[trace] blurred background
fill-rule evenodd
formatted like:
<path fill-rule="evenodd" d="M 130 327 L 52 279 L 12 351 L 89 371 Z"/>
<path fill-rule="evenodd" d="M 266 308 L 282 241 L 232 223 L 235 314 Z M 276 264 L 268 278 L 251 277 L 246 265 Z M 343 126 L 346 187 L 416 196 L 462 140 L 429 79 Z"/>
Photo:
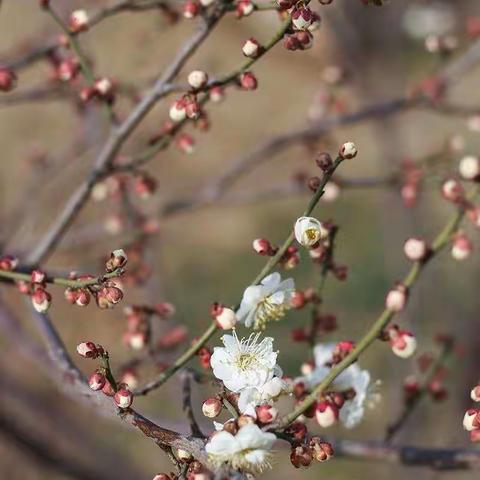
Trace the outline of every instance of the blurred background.
<path fill-rule="evenodd" d="M 93 365 L 74 353 L 78 342 L 91 339 L 108 349 L 115 370 L 139 354 L 125 346 L 122 339 L 126 324 L 122 305 L 167 301 L 176 306 L 174 319 L 154 325 L 154 337 L 160 340 L 179 325 L 187 326 L 189 340 L 202 332 L 210 320 L 208 311 L 213 300 L 234 305 L 265 261 L 250 248 L 253 238 L 264 237 L 279 245 L 308 201 L 308 191 L 251 202 L 229 202 L 228 198 L 254 198 L 262 189 L 291 183 L 319 173 L 313 157 L 323 149 L 334 153 L 347 139 L 356 142 L 360 155 L 340 168 L 341 179 L 377 178 L 401 172 L 406 158 L 416 162 L 439 152 L 442 164 L 422 187 L 420 198 L 412 209 L 403 204 L 399 185 L 341 189 L 335 201 L 322 201 L 315 214 L 319 219 L 332 219 L 339 227 L 336 252 L 338 261 L 348 266 L 348 279 L 342 283 L 330 277 L 324 293 L 324 311 L 337 315 L 339 327 L 327 340 L 358 339 L 383 307 L 385 291 L 409 269 L 401 247 L 409 235 L 433 237 L 453 210 L 439 195 L 440 181 L 465 153 L 478 153 L 480 135 L 471 118 L 417 109 L 338 128 L 314 140 L 281 150 L 239 181 L 219 204 L 158 218 L 159 207 L 179 198 L 194 196 L 244 155 L 272 137 L 330 117 L 403 96 L 415 85 L 467 48 L 466 21 L 480 14 L 480 3 L 475 0 L 439 1 L 390 0 L 382 9 L 353 0 L 336 0 L 329 7 L 312 2 L 323 19 L 311 50 L 291 52 L 279 44 L 253 67 L 260 86 L 254 93 L 228 89 L 224 103 L 207 106 L 212 128 L 206 133 L 187 127 L 196 142 L 195 152 L 187 156 L 174 145 L 156 156 L 145 168 L 158 182 L 156 194 L 144 202 L 133 194 L 130 202 L 158 225 L 142 250 L 140 284 L 127 282 L 123 304 L 104 312 L 92 305 L 82 309 L 64 303 L 62 288 L 52 287 L 51 317 L 76 363 L 88 375 Z M 99 107 L 80 108 L 69 92 L 27 102 L 21 100 L 21 93 L 52 85 L 52 67 L 46 60 L 19 70 L 17 90 L 0 98 L 0 215 L 2 252 L 22 255 L 31 250 L 53 221 L 80 180 L 87 174 L 108 131 Z M 152 478 L 155 473 L 171 469 L 166 456 L 152 442 L 118 422 L 103 418 L 63 394 L 6 328 L 0 331 L 0 478 L 29 480 L 75 478 L 60 472 L 57 456 L 48 462 L 48 452 L 56 452 L 102 474 L 91 478 Z M 395 441 L 399 444 L 439 447 L 471 447 L 461 427 L 462 414 L 469 405 L 469 390 L 480 377 L 479 270 L 478 255 L 459 265 L 446 253 L 428 267 L 402 320 L 418 337 L 421 352 L 437 352 L 434 336 L 440 332 L 453 333 L 458 343 L 445 383 L 449 397 L 439 404 L 425 398 Z M 81 43 L 99 75 L 112 77 L 140 91 L 163 70 L 196 23 L 182 19 L 172 26 L 162 11 L 115 15 L 81 37 Z M 102 271 L 103 258 L 112 250 L 130 244 L 136 233 L 123 219 L 124 205 L 113 198 L 89 203 L 44 268 L 64 274 L 71 270 L 95 274 Z M 387 425 L 400 413 L 403 401 L 402 380 L 417 369 L 415 360 L 400 360 L 379 342 L 359 362 L 381 381 L 382 400 L 374 412 L 367 412 L 360 426 L 351 431 L 338 427 L 327 433 L 333 437 L 376 440 L 383 438 Z M 201 68 L 213 76 L 228 73 L 242 63 L 241 46 L 249 36 L 266 43 L 279 26 L 276 12 L 262 12 L 240 20 L 228 14 L 179 76 L 182 82 L 191 69 Z M 59 27 L 31 0 L 4 0 L 0 9 L 0 64 L 6 63 L 55 38 Z M 437 473 L 429 470 L 382 463 L 366 463 L 340 458 L 302 472 L 294 470 L 285 451 L 276 456 L 277 466 L 263 478 L 315 478 L 322 474 L 338 480 L 375 478 L 475 478 L 472 472 Z M 269 330 L 279 351 L 279 362 L 287 375 L 296 376 L 305 357 L 305 344 L 292 343 L 290 331 L 309 322 L 309 309 L 291 313 Z M 139 411 L 157 421 L 182 422 L 179 381 L 175 376 L 162 388 L 134 402 Z M 474 69 L 447 92 L 449 101 L 472 108 L 480 104 L 480 69 Z M 16 326 L 41 346 L 29 311 L 17 290 L 4 284 L 0 294 L 17 319 Z M 171 98 L 160 102 L 125 148 L 125 154 L 137 151 L 163 126 Z M 185 348 L 185 343 L 156 356 L 156 362 L 136 371 L 142 384 Z M 459 46 L 446 54 L 430 53 L 424 46 L 428 35 L 454 35 Z M 289 272 L 300 289 L 313 285 L 319 273 L 308 260 Z M 65 19 L 74 8 L 96 9 L 112 1 L 60 0 L 51 2 Z M 332 64 L 346 72 L 345 81 L 332 85 L 328 77 Z M 129 97 L 120 95 L 116 107 L 122 117 L 133 106 Z M 208 395 L 209 388 L 195 385 L 193 395 L 197 408 Z M 46 451 L 35 456 L 28 444 L 32 438 L 44 445 Z M 197 409 L 199 421 L 206 431 L 212 427 Z M 170 2 L 175 10 L 182 3 Z M 201 368 L 195 358 L 191 366 Z"/>

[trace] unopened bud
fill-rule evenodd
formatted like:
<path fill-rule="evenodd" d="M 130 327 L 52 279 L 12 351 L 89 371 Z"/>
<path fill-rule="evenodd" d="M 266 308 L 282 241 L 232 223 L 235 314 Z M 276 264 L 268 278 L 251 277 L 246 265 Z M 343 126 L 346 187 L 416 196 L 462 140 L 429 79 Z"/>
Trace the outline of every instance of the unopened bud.
<path fill-rule="evenodd" d="M 202 406 L 202 411 L 205 416 L 209 418 L 214 418 L 218 416 L 221 412 L 222 408 L 222 404 L 220 400 L 217 398 L 213 397 L 206 399 Z"/>

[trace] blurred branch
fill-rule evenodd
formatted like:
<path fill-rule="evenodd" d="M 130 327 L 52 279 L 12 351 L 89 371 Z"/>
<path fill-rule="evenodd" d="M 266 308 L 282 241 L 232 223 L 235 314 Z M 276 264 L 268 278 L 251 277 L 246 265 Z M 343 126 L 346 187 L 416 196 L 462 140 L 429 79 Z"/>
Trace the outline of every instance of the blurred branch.
<path fill-rule="evenodd" d="M 193 435 L 202 439 L 204 436 L 195 418 L 192 403 L 192 388 L 193 374 L 188 370 L 184 370 L 182 377 L 182 407 L 190 426 L 192 436 Z"/>

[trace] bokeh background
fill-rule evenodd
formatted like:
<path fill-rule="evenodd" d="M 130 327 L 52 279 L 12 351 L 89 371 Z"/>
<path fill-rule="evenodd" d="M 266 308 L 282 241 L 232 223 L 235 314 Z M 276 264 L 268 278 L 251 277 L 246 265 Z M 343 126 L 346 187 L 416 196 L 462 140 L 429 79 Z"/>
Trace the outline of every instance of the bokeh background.
<path fill-rule="evenodd" d="M 192 131 L 198 143 L 194 155 L 185 155 L 173 146 L 148 163 L 148 170 L 159 182 L 157 194 L 146 202 L 132 200 L 152 218 L 164 202 L 197 193 L 242 155 L 275 134 L 306 126 L 312 117 L 337 113 L 321 111 L 318 98 L 328 88 L 323 77 L 327 65 L 339 65 L 348 71 L 348 82 L 333 90 L 345 111 L 353 111 L 401 95 L 447 60 L 424 50 L 424 38 L 427 33 L 454 34 L 460 39 L 459 53 L 464 46 L 466 18 L 480 14 L 480 5 L 477 0 L 437 1 L 391 0 L 384 8 L 366 7 L 355 0 L 337 0 L 329 7 L 314 6 L 322 14 L 322 26 L 310 51 L 289 53 L 280 44 L 253 68 L 260 84 L 257 92 L 228 91 L 226 101 L 208 107 L 212 128 L 206 133 Z M 218 204 L 170 217 L 159 222 L 159 231 L 150 242 L 145 255 L 152 274 L 144 285 L 127 287 L 123 304 L 170 301 L 178 308 L 175 320 L 157 325 L 154 332 L 160 337 L 177 323 L 187 325 L 191 339 L 205 329 L 210 302 L 235 303 L 265 261 L 251 252 L 251 240 L 261 236 L 280 243 L 309 198 L 307 193 L 239 205 Z M 107 130 L 98 107 L 80 111 L 70 98 L 9 104 L 0 97 L 0 205 L 2 249 L 7 253 L 27 253 L 53 221 L 72 191 L 91 166 Z M 386 290 L 408 270 L 401 246 L 409 235 L 433 237 L 452 210 L 438 195 L 442 173 L 454 169 L 461 152 L 451 156 L 445 169 L 428 181 L 416 208 L 406 209 L 396 188 L 346 189 L 335 202 L 321 202 L 316 215 L 322 219 L 332 218 L 340 227 L 336 257 L 350 268 L 347 282 L 329 279 L 325 292 L 325 310 L 338 315 L 339 329 L 330 339 L 359 338 L 382 308 Z M 122 470 L 124 478 L 148 478 L 170 468 L 165 456 L 150 440 L 110 419 L 104 419 L 63 395 L 10 336 L 0 331 L 0 410 L 8 419 L 53 450 L 104 471 L 106 479 Z M 395 441 L 399 444 L 440 447 L 469 447 L 469 441 L 460 424 L 470 388 L 479 379 L 480 349 L 478 255 L 459 265 L 446 254 L 428 267 L 401 321 L 417 334 L 422 353 L 438 349 L 432 338 L 439 332 L 451 332 L 458 341 L 458 353 L 450 364 L 447 400 L 441 403 L 423 402 Z M 359 148 L 358 158 L 341 167 L 342 178 L 361 178 L 395 173 L 407 157 L 418 160 L 442 148 L 454 134 L 464 138 L 466 152 L 476 153 L 480 134 L 468 128 L 467 119 L 417 110 L 338 129 L 308 144 L 286 148 L 236 184 L 232 194 L 249 195 L 299 176 L 317 174 L 313 155 L 324 148 L 333 153 L 343 141 L 353 140 Z M 195 24 L 187 20 L 170 26 L 161 12 L 116 15 L 80 38 L 98 74 L 112 76 L 141 89 L 166 66 Z M 101 272 L 103 255 L 131 240 L 132 231 L 126 227 L 112 234 L 111 219 L 121 208 L 113 201 L 90 203 L 46 266 L 53 271 Z M 54 298 L 51 316 L 71 354 L 87 374 L 93 364 L 75 357 L 75 344 L 89 338 L 108 348 L 115 368 L 136 355 L 121 343 L 125 324 L 121 306 L 107 312 L 92 305 L 82 310 L 65 304 L 61 289 L 51 288 Z M 402 410 L 402 378 L 416 370 L 415 362 L 394 357 L 386 346 L 376 343 L 359 362 L 381 381 L 382 401 L 353 432 L 338 427 L 328 434 L 344 438 L 382 439 L 387 425 Z M 265 42 L 278 27 L 276 13 L 266 12 L 237 21 L 232 14 L 221 23 L 182 72 L 182 81 L 190 69 L 201 68 L 214 75 L 226 74 L 242 62 L 240 47 L 248 36 Z M 58 27 L 30 0 L 4 0 L 0 9 L 0 64 L 58 35 Z M 277 455 L 277 466 L 264 479 L 328 476 L 337 480 L 375 478 L 474 478 L 474 472 L 441 473 L 396 465 L 339 459 L 299 472 L 290 465 L 286 450 Z M 0 424 L 0 478 L 31 480 L 68 478 L 13 439 Z M 287 374 L 296 375 L 305 356 L 305 346 L 290 341 L 290 328 L 308 323 L 308 310 L 293 313 L 269 330 L 279 350 L 279 361 Z M 180 383 L 174 377 L 163 388 L 135 401 L 136 407 L 153 418 L 181 422 Z M 480 71 L 475 69 L 449 91 L 449 100 L 471 107 L 480 103 Z M 137 151 L 165 120 L 169 101 L 162 101 L 128 143 L 125 152 Z M 13 309 L 22 327 L 38 341 L 29 310 L 13 287 L 4 285 L 1 299 Z M 17 93 L 49 83 L 51 69 L 46 61 L 20 71 Z M 313 284 L 318 273 L 307 260 L 290 273 L 301 289 Z M 96 9 L 107 1 L 51 1 L 65 17 L 74 8 Z M 193 389 L 197 407 L 208 394 L 207 387 Z M 142 382 L 156 373 L 153 366 L 139 372 Z M 117 109 L 126 114 L 132 103 L 121 98 Z M 164 362 L 172 360 L 179 351 L 165 351 Z M 199 413 L 202 427 L 211 428 Z"/>

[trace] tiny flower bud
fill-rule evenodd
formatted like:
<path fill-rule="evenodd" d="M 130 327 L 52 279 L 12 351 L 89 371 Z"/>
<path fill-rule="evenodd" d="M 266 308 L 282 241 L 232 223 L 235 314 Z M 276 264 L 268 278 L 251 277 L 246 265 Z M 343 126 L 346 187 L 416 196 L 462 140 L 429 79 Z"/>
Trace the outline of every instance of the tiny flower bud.
<path fill-rule="evenodd" d="M 193 0 L 189 0 L 184 4 L 183 9 L 183 14 L 184 18 L 191 19 L 195 17 L 200 13 L 201 7 L 197 1 Z"/>
<path fill-rule="evenodd" d="M 225 97 L 223 88 L 220 86 L 215 86 L 210 89 L 209 94 L 210 100 L 215 103 L 220 103 Z"/>
<path fill-rule="evenodd" d="M 315 161 L 318 167 L 323 171 L 327 171 L 332 167 L 333 163 L 333 161 L 329 153 L 323 152 L 324 153 L 320 153 L 316 158 Z"/>
<path fill-rule="evenodd" d="M 428 252 L 428 248 L 426 243 L 423 239 L 417 238 L 409 238 L 404 245 L 404 252 L 407 258 L 412 261 L 421 261 L 425 259 Z"/>
<path fill-rule="evenodd" d="M 247 72 L 242 73 L 239 78 L 240 86 L 241 86 L 243 90 L 254 90 L 256 89 L 258 84 L 257 80 L 255 76 L 252 72 L 247 71 Z"/>
<path fill-rule="evenodd" d="M 85 358 L 90 358 L 94 359 L 98 357 L 99 353 L 99 351 L 97 347 L 93 342 L 87 341 L 88 342 L 83 342 L 77 345 L 77 350 L 78 354 Z"/>
<path fill-rule="evenodd" d="M 186 104 L 185 109 L 186 115 L 189 119 L 193 119 L 194 120 L 199 119 L 202 113 L 201 107 L 199 103 L 195 101 L 188 101 Z"/>
<path fill-rule="evenodd" d="M 6 255 L 1 257 L 0 258 L 0 270 L 8 271 L 12 271 L 13 270 L 17 267 L 18 263 L 18 259 L 17 258 L 10 255 Z"/>
<path fill-rule="evenodd" d="M 476 443 L 480 443 L 480 428 L 478 428 L 476 429 L 471 431 L 470 434 L 470 441 Z"/>
<path fill-rule="evenodd" d="M 455 260 L 462 261 L 469 257 L 473 250 L 473 245 L 471 241 L 467 235 L 463 233 L 457 233 L 452 241 L 451 254 Z"/>
<path fill-rule="evenodd" d="M 40 270 L 33 270 L 31 273 L 31 282 L 33 283 L 42 284 L 45 282 L 46 276 L 45 272 L 44 272 Z"/>
<path fill-rule="evenodd" d="M 478 409 L 470 409 L 466 411 L 466 412 L 463 419 L 463 426 L 465 430 L 469 431 L 469 432 L 474 430 L 480 428 L 479 417 L 480 410 Z"/>
<path fill-rule="evenodd" d="M 265 255 L 272 256 L 275 252 L 275 250 L 267 239 L 258 238 L 260 239 L 256 239 L 252 242 L 253 250 L 260 255 Z"/>
<path fill-rule="evenodd" d="M 466 156 L 459 162 L 459 172 L 463 179 L 468 180 L 476 180 L 480 179 L 480 159 L 475 156 Z"/>
<path fill-rule="evenodd" d="M 345 159 L 350 159 L 354 158 L 357 154 L 357 149 L 356 145 L 352 142 L 345 142 L 341 147 L 339 153 L 340 156 Z"/>
<path fill-rule="evenodd" d="M 102 393 L 107 396 L 112 397 L 115 395 L 115 392 L 112 386 L 108 380 L 106 380 L 106 382 L 103 388 L 102 389 Z"/>
<path fill-rule="evenodd" d="M 293 423 L 285 429 L 285 433 L 293 438 L 295 441 L 300 442 L 304 440 L 307 434 L 307 428 L 305 424 L 299 421 L 296 421 Z"/>
<path fill-rule="evenodd" d="M 471 395 L 470 393 L 471 399 L 475 402 L 480 402 L 480 385 L 476 385 L 471 391 Z"/>
<path fill-rule="evenodd" d="M 236 421 L 238 425 L 239 428 L 241 428 L 246 425 L 251 424 L 255 424 L 256 422 L 255 418 L 252 417 L 252 416 L 245 414 L 243 414 L 239 416 Z"/>
<path fill-rule="evenodd" d="M 121 378 L 121 382 L 126 385 L 130 389 L 135 389 L 138 385 L 139 382 L 137 374 L 136 374 L 135 370 L 131 369 L 126 369 L 122 374 Z"/>
<path fill-rule="evenodd" d="M 339 415 L 339 411 L 336 405 L 328 401 L 320 401 L 317 405 L 315 413 L 316 420 L 321 427 L 327 428 L 333 425 L 338 419 Z"/>
<path fill-rule="evenodd" d="M 326 461 L 332 457 L 334 453 L 333 447 L 330 443 L 323 441 L 318 437 L 312 437 L 310 440 L 309 445 L 311 449 L 312 455 L 314 459 L 320 462 Z"/>
<path fill-rule="evenodd" d="M 160 473 L 156 475 L 155 475 L 152 480 L 171 480 L 171 477 L 168 475 L 164 473 Z"/>
<path fill-rule="evenodd" d="M 259 54 L 261 50 L 261 48 L 259 44 L 256 39 L 252 38 L 249 38 L 244 44 L 242 48 L 242 51 L 245 56 L 251 58 L 256 58 Z"/>
<path fill-rule="evenodd" d="M 242 18 L 242 17 L 250 15 L 254 10 L 254 6 L 251 0 L 239 0 L 236 6 L 236 14 L 238 18 Z"/>
<path fill-rule="evenodd" d="M 258 421 L 263 424 L 267 424 L 275 421 L 278 416 L 278 410 L 273 406 L 266 404 L 262 404 L 264 405 L 257 406 L 255 409 Z"/>
<path fill-rule="evenodd" d="M 453 179 L 448 179 L 443 183 L 442 188 L 442 194 L 445 199 L 451 202 L 455 203 L 459 203 L 463 200 L 464 196 L 464 191 L 462 185 L 457 180 Z"/>
<path fill-rule="evenodd" d="M 202 406 L 202 411 L 205 416 L 209 418 L 214 418 L 218 416 L 221 412 L 222 408 L 222 404 L 220 400 L 217 398 L 213 397 L 206 399 Z"/>
<path fill-rule="evenodd" d="M 51 304 L 51 295 L 47 291 L 42 288 L 38 288 L 32 293 L 31 298 L 32 304 L 35 310 L 40 313 L 45 313 L 49 308 Z"/>
<path fill-rule="evenodd" d="M 295 291 L 294 291 L 292 295 L 290 305 L 295 309 L 299 309 L 303 308 L 306 304 L 307 303 L 305 295 L 302 291 L 297 290 Z"/>
<path fill-rule="evenodd" d="M 314 20 L 313 12 L 309 7 L 303 6 L 305 7 L 300 7 L 295 9 L 292 14 L 291 17 L 293 25 L 297 30 L 304 30 L 308 29 Z"/>
<path fill-rule="evenodd" d="M 87 12 L 84 10 L 79 9 L 71 13 L 69 20 L 69 28 L 72 33 L 78 33 L 82 31 L 86 31 L 88 28 L 89 20 Z"/>
<path fill-rule="evenodd" d="M 132 405 L 133 401 L 133 395 L 131 391 L 127 388 L 125 387 L 120 387 L 116 393 L 115 392 L 114 399 L 115 403 L 119 408 L 124 409 L 128 408 Z"/>
<path fill-rule="evenodd" d="M 397 313 L 402 311 L 405 307 L 407 303 L 408 297 L 408 290 L 403 284 L 399 284 L 387 293 L 386 300 L 385 304 L 387 309 Z"/>
<path fill-rule="evenodd" d="M 68 82 L 76 78 L 76 77 L 80 71 L 80 64 L 77 59 L 70 58 L 63 61 L 57 66 L 56 70 L 56 74 L 59 80 L 63 82 Z"/>
<path fill-rule="evenodd" d="M 122 268 L 126 265 L 128 258 L 126 252 L 122 249 L 119 249 L 112 251 L 110 255 L 110 259 L 106 263 L 106 272 L 112 272 L 120 268 Z"/>
<path fill-rule="evenodd" d="M 99 372 L 95 372 L 89 377 L 88 382 L 90 388 L 95 391 L 101 390 L 105 386 L 106 380 L 105 376 Z"/>
<path fill-rule="evenodd" d="M 0 92 L 8 92 L 12 90 L 16 87 L 17 81 L 17 77 L 14 71 L 6 67 L 0 67 Z"/>
<path fill-rule="evenodd" d="M 237 318 L 235 313 L 232 309 L 225 307 L 221 306 L 218 312 L 215 316 L 215 320 L 218 327 L 224 330 L 230 330 L 235 327 L 237 322 Z"/>
<path fill-rule="evenodd" d="M 76 292 L 77 293 L 75 301 L 75 304 L 78 306 L 83 307 L 87 306 L 90 302 L 91 298 L 91 296 L 88 290 L 84 289 L 81 289 Z"/>
<path fill-rule="evenodd" d="M 169 115 L 172 121 L 176 122 L 180 122 L 186 119 L 186 102 L 182 99 L 178 100 L 176 100 L 171 106 L 169 111 Z"/>
<path fill-rule="evenodd" d="M 339 198 L 341 191 L 340 187 L 337 183 L 333 181 L 329 181 L 325 186 L 323 195 L 321 198 L 322 201 L 328 203 L 333 202 Z"/>
<path fill-rule="evenodd" d="M 402 331 L 400 330 L 393 333 L 390 341 L 390 345 L 394 354 L 402 358 L 408 358 L 412 356 L 415 352 L 417 347 L 417 343 L 416 339 L 412 333 L 407 331 Z"/>
<path fill-rule="evenodd" d="M 184 153 L 188 154 L 192 154 L 195 150 L 195 142 L 192 136 L 190 136 L 190 135 L 185 133 L 178 136 L 176 142 L 177 147 Z"/>
<path fill-rule="evenodd" d="M 319 221 L 313 217 L 300 217 L 296 222 L 294 228 L 295 237 L 298 243 L 302 244 L 301 245 L 309 247 L 314 245 L 323 239 L 327 238 L 329 234 L 329 230 Z"/>
<path fill-rule="evenodd" d="M 188 82 L 191 87 L 195 89 L 199 89 L 203 87 L 207 84 L 208 80 L 208 76 L 206 72 L 199 70 L 193 70 L 188 76 Z"/>
<path fill-rule="evenodd" d="M 307 467 L 311 464 L 312 460 L 312 454 L 309 448 L 302 445 L 292 447 L 290 455 L 290 460 L 292 464 L 295 468 Z"/>

